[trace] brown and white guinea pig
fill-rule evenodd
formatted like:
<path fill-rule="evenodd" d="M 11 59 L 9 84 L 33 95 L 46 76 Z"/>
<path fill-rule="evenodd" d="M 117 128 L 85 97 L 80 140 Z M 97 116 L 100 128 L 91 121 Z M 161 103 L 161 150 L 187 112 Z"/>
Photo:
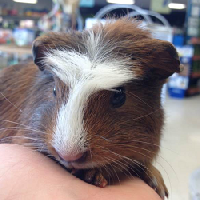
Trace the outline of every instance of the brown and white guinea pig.
<path fill-rule="evenodd" d="M 98 23 L 91 29 L 80 32 L 73 31 L 66 33 L 49 33 L 36 39 L 33 44 L 33 51 L 34 63 L 11 66 L 2 71 L 0 75 L 0 133 L 1 143 L 18 143 L 29 147 L 42 153 L 53 157 L 56 161 L 75 172 L 82 172 L 78 174 L 87 182 L 103 187 L 108 183 L 126 176 L 138 176 L 155 189 L 162 198 L 168 195 L 167 189 L 159 172 L 153 167 L 152 163 L 159 151 L 160 139 L 164 117 L 160 101 L 161 89 L 167 78 L 175 72 L 180 72 L 180 63 L 175 48 L 169 42 L 153 39 L 151 35 L 147 30 L 140 28 L 140 24 L 134 21 L 123 18 L 103 25 Z"/>

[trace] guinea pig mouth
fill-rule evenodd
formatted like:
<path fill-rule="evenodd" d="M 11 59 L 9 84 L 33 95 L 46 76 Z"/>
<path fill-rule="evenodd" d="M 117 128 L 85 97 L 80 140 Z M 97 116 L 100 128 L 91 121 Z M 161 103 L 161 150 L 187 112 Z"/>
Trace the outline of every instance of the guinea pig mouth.
<path fill-rule="evenodd" d="M 86 162 L 88 163 L 84 162 L 85 163 L 79 163 L 75 161 L 71 162 L 63 160 L 59 160 L 60 164 L 67 168 L 72 169 L 72 168 L 77 169 L 84 169 L 96 167 L 95 163 L 91 162 Z"/>

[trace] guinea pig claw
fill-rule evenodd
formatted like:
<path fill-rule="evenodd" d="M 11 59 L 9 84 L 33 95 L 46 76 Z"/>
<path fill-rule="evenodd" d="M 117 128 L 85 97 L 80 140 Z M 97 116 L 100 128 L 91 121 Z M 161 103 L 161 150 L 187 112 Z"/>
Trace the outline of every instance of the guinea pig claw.
<path fill-rule="evenodd" d="M 98 187 L 103 188 L 107 186 L 108 184 L 108 182 L 101 173 L 98 173 L 96 176 L 95 185 Z"/>
<path fill-rule="evenodd" d="M 93 169 L 86 171 L 84 175 L 84 181 L 88 183 L 92 184 L 98 187 L 102 188 L 106 187 L 107 184 L 108 186 L 108 182 L 105 178 L 101 173 L 102 172 L 98 172 L 100 171 L 96 169 Z"/>
<path fill-rule="evenodd" d="M 88 183 L 92 183 L 92 182 L 94 179 L 97 172 L 97 170 L 93 169 L 86 171 L 84 175 L 84 181 Z"/>

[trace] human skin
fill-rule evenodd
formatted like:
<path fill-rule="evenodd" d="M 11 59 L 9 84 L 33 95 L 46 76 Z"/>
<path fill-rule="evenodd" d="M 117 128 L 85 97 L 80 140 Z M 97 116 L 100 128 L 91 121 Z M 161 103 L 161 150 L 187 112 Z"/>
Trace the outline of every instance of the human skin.
<path fill-rule="evenodd" d="M 9 200 L 13 199 L 18 200 L 85 200 L 113 200 L 111 199 L 120 200 L 160 200 L 160 199 L 156 192 L 141 180 L 134 178 L 124 181 L 117 185 L 109 186 L 105 188 L 98 188 L 92 185 L 90 185 L 78 179 L 67 172 L 62 168 L 46 157 L 36 152 L 34 152 L 30 149 L 18 145 L 4 144 L 0 144 L 0 200 Z"/>

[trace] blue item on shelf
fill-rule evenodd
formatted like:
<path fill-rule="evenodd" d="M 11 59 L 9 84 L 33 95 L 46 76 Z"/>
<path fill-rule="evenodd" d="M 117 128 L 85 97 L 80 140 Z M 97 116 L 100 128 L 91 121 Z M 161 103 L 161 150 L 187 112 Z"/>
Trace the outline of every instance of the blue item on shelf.
<path fill-rule="evenodd" d="M 168 85 L 168 92 L 169 96 L 177 98 L 184 98 L 185 96 L 185 94 L 188 88 L 189 82 L 189 76 L 191 68 L 192 59 L 193 53 L 193 48 L 190 46 L 185 46 L 181 47 L 177 47 L 177 52 L 179 53 L 181 65 L 182 63 L 184 66 L 184 71 L 180 73 L 176 73 L 172 76 L 169 78 Z"/>
<path fill-rule="evenodd" d="M 184 36 L 182 35 L 174 35 L 173 38 L 173 42 L 172 43 L 176 46 L 183 46 L 184 44 Z"/>
<path fill-rule="evenodd" d="M 188 77 L 176 75 L 171 77 L 170 78 L 168 84 L 168 92 L 169 96 L 177 98 L 184 98 L 186 90 L 187 90 L 188 86 Z"/>
<path fill-rule="evenodd" d="M 13 36 L 15 40 L 15 41 L 18 46 L 31 45 L 33 41 L 35 38 L 35 31 L 30 29 L 24 28 L 15 28 L 13 31 Z"/>

